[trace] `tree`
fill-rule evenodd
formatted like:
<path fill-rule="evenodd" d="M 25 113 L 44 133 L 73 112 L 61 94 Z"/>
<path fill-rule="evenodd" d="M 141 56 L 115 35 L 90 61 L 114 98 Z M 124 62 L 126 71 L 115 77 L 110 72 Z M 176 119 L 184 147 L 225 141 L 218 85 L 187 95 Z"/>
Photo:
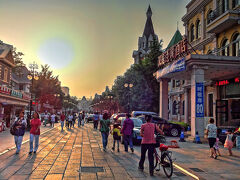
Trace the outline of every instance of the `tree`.
<path fill-rule="evenodd" d="M 58 80 L 58 76 L 54 76 L 52 71 L 48 68 L 51 68 L 47 65 L 43 65 L 41 66 L 41 70 L 38 74 L 39 79 L 36 82 L 34 79 L 33 88 L 33 92 L 38 100 L 41 104 L 48 102 L 51 106 L 52 105 L 60 107 L 62 105 L 63 97 L 64 96 L 62 91 L 61 88 L 60 81 Z"/>
<path fill-rule="evenodd" d="M 118 76 L 115 81 L 112 90 L 113 93 L 116 97 L 123 109 L 126 111 L 128 104 L 128 90 L 124 86 L 125 83 L 132 83 L 133 87 L 130 90 L 131 102 L 130 102 L 132 110 L 139 110 L 159 112 L 159 85 L 156 79 L 153 74 L 157 71 L 158 67 L 158 58 L 161 53 L 162 43 L 162 39 L 159 43 L 156 38 L 154 38 L 150 53 L 146 56 L 144 60 L 137 64 L 132 65 L 125 73 L 123 76 Z"/>
<path fill-rule="evenodd" d="M 15 66 L 13 69 L 13 72 L 20 76 L 20 75 L 22 72 L 22 71 L 21 67 L 25 66 L 25 65 L 22 60 L 22 56 L 23 56 L 25 55 L 21 52 L 18 52 L 16 48 L 17 47 L 13 47 L 12 52 L 12 54 Z"/>

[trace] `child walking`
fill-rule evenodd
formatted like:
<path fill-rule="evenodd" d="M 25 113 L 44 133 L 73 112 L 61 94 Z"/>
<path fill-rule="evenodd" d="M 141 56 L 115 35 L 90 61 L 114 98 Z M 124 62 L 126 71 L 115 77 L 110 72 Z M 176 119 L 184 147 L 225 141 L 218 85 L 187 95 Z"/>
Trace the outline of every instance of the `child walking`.
<path fill-rule="evenodd" d="M 214 145 L 214 147 L 215 153 L 219 156 L 221 156 L 219 148 L 219 138 L 217 136 L 216 141 Z"/>
<path fill-rule="evenodd" d="M 227 134 L 226 132 L 227 135 L 224 145 L 225 148 L 228 148 L 229 154 L 231 157 L 233 155 L 232 152 L 233 143 L 232 140 L 233 135 L 232 130 L 228 130 Z"/>
<path fill-rule="evenodd" d="M 113 136 L 113 145 L 112 149 L 114 152 L 115 148 L 115 144 L 117 141 L 117 148 L 118 152 L 120 152 L 119 147 L 119 142 L 121 138 L 122 134 L 121 136 L 119 124 L 114 124 L 113 129 L 111 132 L 111 133 Z"/>

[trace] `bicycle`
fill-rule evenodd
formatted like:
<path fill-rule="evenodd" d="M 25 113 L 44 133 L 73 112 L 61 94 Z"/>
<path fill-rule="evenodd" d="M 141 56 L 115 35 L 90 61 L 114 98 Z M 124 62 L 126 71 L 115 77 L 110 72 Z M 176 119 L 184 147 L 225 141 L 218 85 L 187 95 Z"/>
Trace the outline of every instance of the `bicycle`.
<path fill-rule="evenodd" d="M 160 171 L 160 167 L 161 165 L 163 169 L 166 176 L 169 178 L 171 177 L 173 173 L 173 169 L 172 156 L 172 152 L 170 151 L 168 151 L 168 146 L 161 144 L 159 148 L 161 153 L 161 155 L 160 156 L 157 152 L 157 150 L 155 147 L 154 154 L 154 168 L 156 171 Z M 158 143 L 166 142 L 165 137 L 160 135 L 157 135 L 156 139 Z M 157 167 L 158 165 L 158 169 L 156 169 Z"/>

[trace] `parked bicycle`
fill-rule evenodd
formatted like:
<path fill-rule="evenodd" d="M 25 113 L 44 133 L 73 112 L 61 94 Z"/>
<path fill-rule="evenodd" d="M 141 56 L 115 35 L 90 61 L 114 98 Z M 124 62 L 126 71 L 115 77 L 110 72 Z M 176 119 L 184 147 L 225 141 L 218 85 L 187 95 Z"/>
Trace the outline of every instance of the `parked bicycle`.
<path fill-rule="evenodd" d="M 157 147 L 154 151 L 154 168 L 156 171 L 160 171 L 160 166 L 162 166 L 164 172 L 167 177 L 170 178 L 172 176 L 173 170 L 172 153 L 172 152 L 168 150 L 168 146 L 161 144 L 159 148 L 161 155 L 158 154 L 157 149 Z M 166 141 L 165 137 L 161 135 L 157 135 L 156 140 L 160 143 L 166 142 Z"/>

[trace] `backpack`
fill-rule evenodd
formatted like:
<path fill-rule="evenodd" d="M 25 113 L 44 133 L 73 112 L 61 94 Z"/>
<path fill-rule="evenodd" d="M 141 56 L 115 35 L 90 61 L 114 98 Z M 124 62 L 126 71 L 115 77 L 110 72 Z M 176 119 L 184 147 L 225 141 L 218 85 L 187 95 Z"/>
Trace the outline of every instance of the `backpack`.
<path fill-rule="evenodd" d="M 114 140 L 120 140 L 121 139 L 120 136 L 119 137 L 117 132 L 113 132 L 113 136 Z"/>

